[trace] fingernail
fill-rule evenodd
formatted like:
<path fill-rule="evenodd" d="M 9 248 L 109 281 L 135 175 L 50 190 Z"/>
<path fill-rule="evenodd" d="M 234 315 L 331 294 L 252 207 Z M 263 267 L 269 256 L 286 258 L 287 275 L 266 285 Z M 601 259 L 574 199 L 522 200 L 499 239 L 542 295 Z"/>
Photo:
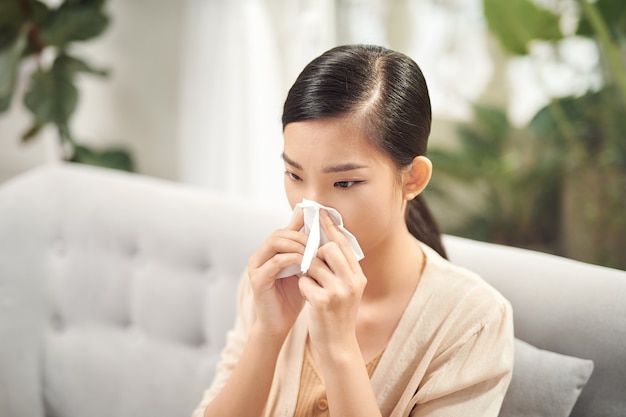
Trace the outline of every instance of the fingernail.
<path fill-rule="evenodd" d="M 329 217 L 328 212 L 326 210 L 322 209 L 320 209 L 320 217 L 326 218 Z"/>

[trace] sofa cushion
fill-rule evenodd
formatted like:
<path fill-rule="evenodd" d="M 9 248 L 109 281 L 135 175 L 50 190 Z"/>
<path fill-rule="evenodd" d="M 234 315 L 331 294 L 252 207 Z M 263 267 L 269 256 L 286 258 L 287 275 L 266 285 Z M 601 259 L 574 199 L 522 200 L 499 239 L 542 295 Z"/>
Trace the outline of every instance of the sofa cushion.
<path fill-rule="evenodd" d="M 447 235 L 443 238 L 450 258 L 453 262 L 476 272 L 499 291 L 510 301 L 513 308 L 515 333 L 517 337 L 539 348 L 575 357 L 593 360 L 594 370 L 571 413 L 571 417 L 625 417 L 626 397 L 624 390 L 626 383 L 626 305 L 626 272 L 576 261 L 553 255 L 456 237 Z"/>
<path fill-rule="evenodd" d="M 519 339 L 515 339 L 515 354 L 513 375 L 509 389 L 505 397 L 499 417 L 566 417 L 570 415 L 571 411 L 593 370 L 593 361 L 574 357 L 540 349 Z"/>
<path fill-rule="evenodd" d="M 229 198 L 193 187 L 105 169 L 72 164 L 49 168 L 40 168 L 0 186 L 0 416 L 25 417 L 59 416 L 122 417 L 188 417 L 211 381 L 228 330 L 233 324 L 236 311 L 236 289 L 248 258 L 271 231 L 288 221 L 290 211 L 258 206 L 251 216 L 250 201 Z"/>

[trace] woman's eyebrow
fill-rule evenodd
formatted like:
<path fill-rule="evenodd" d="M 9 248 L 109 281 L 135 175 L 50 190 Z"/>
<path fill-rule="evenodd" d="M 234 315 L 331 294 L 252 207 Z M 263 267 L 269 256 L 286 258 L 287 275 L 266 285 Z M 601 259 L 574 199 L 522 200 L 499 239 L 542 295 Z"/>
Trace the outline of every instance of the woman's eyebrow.
<path fill-rule="evenodd" d="M 368 166 L 356 163 L 344 163 L 346 164 L 341 164 L 329 166 L 324 168 L 323 171 L 325 173 L 333 173 L 342 172 L 360 169 L 365 168 Z"/>
<path fill-rule="evenodd" d="M 326 167 L 321 171 L 324 173 L 336 173 L 366 168 L 368 166 L 356 163 L 350 162 L 348 163 L 333 165 Z M 288 164 L 298 169 L 303 170 L 303 168 L 300 164 L 293 160 L 289 157 L 283 152 L 281 156 L 284 161 Z"/>
<path fill-rule="evenodd" d="M 303 169 L 301 165 L 290 158 L 283 152 L 281 155 L 282 159 L 288 164 L 296 168 L 301 170 Z"/>

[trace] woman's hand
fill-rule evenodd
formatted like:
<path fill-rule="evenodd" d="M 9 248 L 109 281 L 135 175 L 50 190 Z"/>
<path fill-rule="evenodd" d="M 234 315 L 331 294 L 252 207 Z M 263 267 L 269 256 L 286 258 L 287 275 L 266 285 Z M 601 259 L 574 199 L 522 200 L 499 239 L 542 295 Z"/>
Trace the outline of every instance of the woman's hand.
<path fill-rule="evenodd" d="M 256 319 L 255 325 L 260 326 L 259 331 L 265 332 L 269 335 L 285 336 L 293 325 L 304 304 L 304 300 L 298 286 L 298 276 L 292 276 L 285 278 L 277 279 L 277 274 L 284 268 L 291 265 L 301 263 L 308 236 L 300 231 L 304 223 L 302 209 L 295 214 L 288 227 L 276 231 L 263 243 L 259 249 L 248 261 L 248 273 L 254 296 Z"/>
<path fill-rule="evenodd" d="M 320 248 L 307 273 L 300 278 L 299 285 L 301 291 L 310 304 L 311 308 L 310 312 L 309 331 L 311 342 L 316 351 L 322 354 L 334 354 L 354 350 L 356 341 L 356 322 L 358 310 L 367 281 L 355 256 L 347 240 L 329 216 L 325 210 L 320 210 L 320 222 L 330 242 Z"/>

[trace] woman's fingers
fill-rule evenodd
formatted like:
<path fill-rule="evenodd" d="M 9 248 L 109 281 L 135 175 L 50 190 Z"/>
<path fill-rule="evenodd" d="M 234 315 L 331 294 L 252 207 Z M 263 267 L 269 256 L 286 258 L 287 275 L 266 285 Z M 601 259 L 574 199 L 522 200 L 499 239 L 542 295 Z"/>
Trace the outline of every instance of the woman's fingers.
<path fill-rule="evenodd" d="M 303 210 L 301 209 L 296 211 L 287 227 L 284 229 L 289 230 L 293 230 L 297 231 L 301 230 L 304 225 L 304 217 Z"/>
<path fill-rule="evenodd" d="M 278 253 L 271 258 L 260 266 L 254 270 L 255 272 L 264 277 L 272 277 L 271 281 L 273 281 L 280 271 L 289 266 L 296 264 L 300 264 L 302 260 L 302 254 L 296 253 Z"/>
<path fill-rule="evenodd" d="M 295 253 L 302 254 L 306 245 L 307 239 L 307 235 L 300 231 L 304 223 L 302 211 L 300 209 L 293 217 L 289 224 L 283 229 L 275 231 L 261 246 L 257 252 L 250 257 L 248 264 L 249 269 L 256 269 L 273 258 L 276 254 L 283 253 Z"/>
<path fill-rule="evenodd" d="M 322 209 L 320 212 L 320 222 L 330 242 L 335 243 L 353 272 L 361 271 L 360 266 L 354 254 L 349 242 L 339 228 L 330 217 L 326 211 Z M 332 249 L 332 245 L 325 245 L 319 250 L 322 250 L 321 254 L 317 252 L 323 257 L 329 256 L 336 252 Z M 328 250 L 325 246 L 329 246 Z"/>
<path fill-rule="evenodd" d="M 306 237 L 303 233 L 292 231 L 283 230 L 274 233 L 263 243 L 259 249 L 251 258 L 251 267 L 258 267 L 267 261 L 273 256 L 279 253 L 298 253 L 303 254 L 306 243 Z"/>
<path fill-rule="evenodd" d="M 339 298 L 350 298 L 362 293 L 366 283 L 366 279 L 348 241 L 330 217 L 324 211 L 320 209 L 320 221 L 329 240 L 330 241 L 318 249 L 317 256 L 313 260 L 306 275 L 308 279 L 299 286 L 309 300 L 320 290 L 324 290 L 339 296 Z"/>

